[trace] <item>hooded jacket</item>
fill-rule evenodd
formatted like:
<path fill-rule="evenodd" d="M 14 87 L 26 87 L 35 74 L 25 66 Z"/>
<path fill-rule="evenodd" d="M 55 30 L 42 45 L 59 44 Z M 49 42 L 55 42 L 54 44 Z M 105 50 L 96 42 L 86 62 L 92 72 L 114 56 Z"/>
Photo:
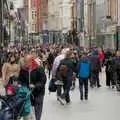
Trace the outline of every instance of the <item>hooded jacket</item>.
<path fill-rule="evenodd" d="M 35 61 L 36 60 L 33 60 L 31 72 L 29 72 L 29 70 L 23 67 L 24 68 L 21 68 L 18 80 L 21 85 L 23 86 L 27 86 L 29 89 L 29 84 L 31 84 L 35 85 L 35 90 L 34 88 L 33 94 L 36 96 L 40 94 L 44 94 L 45 93 L 45 89 L 46 77 L 43 67 L 39 66 L 38 65 Z"/>

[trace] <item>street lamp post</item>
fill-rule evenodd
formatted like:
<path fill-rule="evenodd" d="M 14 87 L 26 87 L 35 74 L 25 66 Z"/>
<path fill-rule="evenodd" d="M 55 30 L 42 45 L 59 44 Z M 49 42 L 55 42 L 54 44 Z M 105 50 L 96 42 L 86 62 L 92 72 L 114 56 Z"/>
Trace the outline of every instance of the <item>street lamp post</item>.
<path fill-rule="evenodd" d="M 3 45 L 4 35 L 3 22 L 3 3 L 4 5 L 3 0 L 0 0 L 0 41 Z"/>
<path fill-rule="evenodd" d="M 91 7 L 92 9 L 92 4 L 91 0 L 89 4 L 89 8 L 90 12 L 89 10 L 90 15 L 88 16 L 90 16 L 89 19 L 89 46 L 91 49 L 92 44 L 91 35 L 91 31 L 92 33 L 91 28 L 92 23 L 91 20 L 91 16 L 92 12 L 91 14 L 92 10 Z"/>

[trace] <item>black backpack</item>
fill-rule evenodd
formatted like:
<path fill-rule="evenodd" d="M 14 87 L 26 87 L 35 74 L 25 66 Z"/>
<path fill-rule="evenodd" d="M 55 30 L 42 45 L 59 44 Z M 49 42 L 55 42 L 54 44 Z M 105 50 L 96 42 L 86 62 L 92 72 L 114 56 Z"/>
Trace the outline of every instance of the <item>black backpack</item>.
<path fill-rule="evenodd" d="M 112 72 L 113 72 L 113 62 L 112 58 L 109 58 L 107 61 L 107 69 L 106 67 L 107 71 Z"/>

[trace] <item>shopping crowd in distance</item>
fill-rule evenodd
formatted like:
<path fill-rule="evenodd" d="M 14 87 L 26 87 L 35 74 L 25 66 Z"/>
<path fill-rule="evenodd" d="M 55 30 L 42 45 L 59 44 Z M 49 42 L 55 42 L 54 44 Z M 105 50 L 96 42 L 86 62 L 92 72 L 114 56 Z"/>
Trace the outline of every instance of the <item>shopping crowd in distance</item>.
<path fill-rule="evenodd" d="M 53 92 L 56 93 L 56 100 L 62 105 L 70 104 L 72 99 L 70 96 L 70 91 L 76 89 L 76 80 L 80 81 L 79 82 L 80 100 L 89 100 L 89 86 L 94 89 L 94 87 L 101 88 L 101 81 L 99 78 L 100 71 L 101 73 L 104 67 L 105 68 L 106 78 L 106 86 L 112 89 L 117 89 L 115 90 L 120 91 L 120 51 L 113 51 L 109 49 L 105 50 L 95 47 L 88 49 L 79 46 L 66 44 L 64 45 L 51 44 L 43 45 L 37 45 L 35 46 L 31 45 L 27 45 L 18 44 L 14 45 L 9 45 L 6 47 L 0 47 L 0 56 L 1 80 L 1 84 L 2 84 L 0 89 L 1 95 L 4 88 L 5 90 L 5 94 L 0 96 L 0 120 L 17 120 L 22 117 L 25 120 L 30 120 L 32 116 L 31 114 L 32 110 L 34 111 L 36 120 L 41 120 L 42 111 L 45 92 L 45 86 L 47 79 L 45 71 L 46 69 L 48 72 L 49 82 L 49 86 L 48 88 L 49 92 Z"/>

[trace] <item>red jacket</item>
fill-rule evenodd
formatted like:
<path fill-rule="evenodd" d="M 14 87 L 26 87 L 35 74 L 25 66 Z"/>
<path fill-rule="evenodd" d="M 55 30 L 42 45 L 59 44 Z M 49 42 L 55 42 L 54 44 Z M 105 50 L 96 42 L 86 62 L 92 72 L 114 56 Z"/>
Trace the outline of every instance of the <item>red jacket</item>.
<path fill-rule="evenodd" d="M 105 58 L 105 56 L 103 52 L 99 52 L 99 58 L 101 62 L 103 62 Z"/>

